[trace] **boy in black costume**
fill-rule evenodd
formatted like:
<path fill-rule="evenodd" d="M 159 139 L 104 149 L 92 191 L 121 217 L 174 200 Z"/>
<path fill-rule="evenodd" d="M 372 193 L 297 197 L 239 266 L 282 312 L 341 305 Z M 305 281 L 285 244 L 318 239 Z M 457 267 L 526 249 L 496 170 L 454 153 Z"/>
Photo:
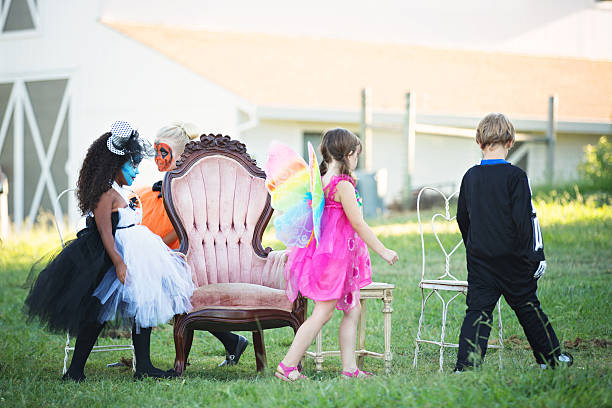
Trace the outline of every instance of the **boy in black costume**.
<path fill-rule="evenodd" d="M 561 365 L 571 365 L 573 361 L 571 355 L 561 353 L 557 337 L 547 317 L 543 312 L 536 294 L 537 282 L 546 269 L 541 230 L 531 199 L 531 190 L 525 172 L 504 160 L 515 140 L 514 127 L 504 115 L 494 113 L 486 116 L 478 125 L 476 140 L 483 152 L 483 159 L 480 164 L 469 169 L 463 177 L 458 201 L 457 220 L 466 249 L 468 276 L 467 310 L 460 334 L 456 371 L 461 371 L 478 363 L 485 355 L 492 322 L 492 312 L 501 294 L 516 314 L 530 344 L 537 362 L 543 367 Z"/>

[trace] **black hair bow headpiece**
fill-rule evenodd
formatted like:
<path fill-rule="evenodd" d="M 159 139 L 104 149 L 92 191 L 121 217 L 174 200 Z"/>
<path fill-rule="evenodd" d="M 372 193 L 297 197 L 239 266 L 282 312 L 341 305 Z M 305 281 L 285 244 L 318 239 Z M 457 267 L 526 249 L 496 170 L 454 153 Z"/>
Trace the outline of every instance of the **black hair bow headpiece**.
<path fill-rule="evenodd" d="M 138 131 L 133 129 L 130 124 L 124 121 L 116 121 L 111 127 L 111 134 L 107 141 L 107 146 L 110 151 L 117 155 L 127 155 L 133 163 L 138 164 L 144 158 L 149 158 L 154 156 L 154 149 L 149 141 L 140 137 Z"/>

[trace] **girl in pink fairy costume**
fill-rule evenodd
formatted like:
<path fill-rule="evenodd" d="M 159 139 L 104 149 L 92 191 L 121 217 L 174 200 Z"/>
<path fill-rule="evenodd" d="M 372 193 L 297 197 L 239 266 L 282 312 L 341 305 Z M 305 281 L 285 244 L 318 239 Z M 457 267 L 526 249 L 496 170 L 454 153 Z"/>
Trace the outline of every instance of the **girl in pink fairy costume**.
<path fill-rule="evenodd" d="M 323 161 L 320 167 L 325 201 L 321 224 L 321 238 L 315 245 L 313 241 L 304 248 L 289 247 L 289 258 L 284 271 L 287 284 L 286 294 L 292 302 L 299 293 L 315 301 L 315 307 L 310 317 L 301 325 L 287 353 L 276 369 L 275 376 L 287 382 L 305 378 L 297 369 L 297 365 L 323 325 L 329 321 L 335 308 L 344 312 L 339 331 L 339 339 L 342 363 L 342 376 L 346 378 L 367 377 L 373 374 L 358 369 L 355 357 L 355 346 L 358 320 L 361 310 L 359 289 L 371 283 L 371 266 L 367 245 L 392 266 L 398 259 L 397 253 L 383 245 L 363 219 L 352 173 L 356 167 L 361 148 L 360 138 L 342 127 L 325 132 L 320 147 Z"/>

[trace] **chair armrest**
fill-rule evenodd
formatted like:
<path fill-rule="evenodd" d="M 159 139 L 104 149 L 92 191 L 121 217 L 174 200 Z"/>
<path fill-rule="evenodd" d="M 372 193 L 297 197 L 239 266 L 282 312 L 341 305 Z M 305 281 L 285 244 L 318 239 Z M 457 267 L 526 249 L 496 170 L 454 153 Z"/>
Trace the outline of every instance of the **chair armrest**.
<path fill-rule="evenodd" d="M 284 249 L 279 251 L 272 251 L 268 254 L 264 268 L 262 279 L 262 285 L 277 289 L 285 290 L 286 284 L 284 276 L 284 268 L 288 258 L 288 252 Z"/>

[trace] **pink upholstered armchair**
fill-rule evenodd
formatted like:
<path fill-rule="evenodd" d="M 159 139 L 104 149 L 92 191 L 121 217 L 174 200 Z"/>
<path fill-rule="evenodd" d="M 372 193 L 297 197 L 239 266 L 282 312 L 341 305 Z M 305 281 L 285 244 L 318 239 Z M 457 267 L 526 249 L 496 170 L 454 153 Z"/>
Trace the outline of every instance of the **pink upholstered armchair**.
<path fill-rule="evenodd" d="M 286 260 L 285 252 L 262 248 L 261 237 L 273 211 L 270 205 L 270 197 L 265 187 L 265 174 L 247 154 L 245 145 L 224 135 L 201 135 L 200 140 L 188 143 L 175 170 L 167 173 L 163 185 L 163 196 L 167 212 L 180 240 L 179 251 L 185 254 L 192 271 L 193 280 L 197 288 L 192 297 L 193 310 L 190 314 L 174 316 L 174 337 L 176 354 L 175 369 L 179 375 L 183 373 L 192 343 L 194 330 L 252 330 L 257 370 L 261 371 L 266 363 L 266 354 L 262 330 L 291 325 L 295 333 L 304 320 L 305 302 L 300 296 L 293 304 L 286 298 L 283 271 Z"/>

